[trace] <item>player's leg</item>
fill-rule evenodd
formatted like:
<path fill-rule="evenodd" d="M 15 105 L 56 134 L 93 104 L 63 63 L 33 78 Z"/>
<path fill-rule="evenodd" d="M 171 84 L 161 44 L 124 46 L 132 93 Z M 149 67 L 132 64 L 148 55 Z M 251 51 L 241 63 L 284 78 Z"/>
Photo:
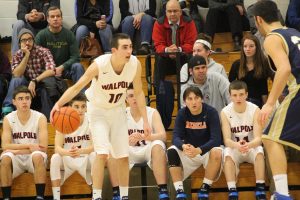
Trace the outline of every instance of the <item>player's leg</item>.
<path fill-rule="evenodd" d="M 111 153 L 113 157 L 117 159 L 118 177 L 119 182 L 120 196 L 122 200 L 127 200 L 128 198 L 129 173 L 129 158 L 128 160 L 129 152 L 129 145 L 128 134 L 127 119 L 126 117 L 124 108 L 121 106 L 111 110 L 111 115 L 110 126 L 111 130 L 110 135 L 110 141 L 112 149 Z"/>
<path fill-rule="evenodd" d="M 288 190 L 287 171 L 287 161 L 283 145 L 271 140 L 267 139 L 263 139 L 263 141 L 264 147 L 268 155 L 277 155 L 275 156 L 268 156 L 269 161 L 275 184 L 275 186 L 276 192 L 282 195 L 288 196 L 289 194 Z"/>
<path fill-rule="evenodd" d="M 0 167 L 1 171 L 1 184 L 3 199 L 9 199 L 11 195 L 12 176 L 12 158 L 9 156 L 5 155 L 1 157 L 1 163 Z"/>
<path fill-rule="evenodd" d="M 226 147 L 224 151 L 224 159 L 225 157 L 224 166 L 224 171 L 227 184 L 229 191 L 229 199 L 232 200 L 237 200 L 238 198 L 238 193 L 236 187 L 236 178 L 237 174 L 238 166 L 239 163 L 237 163 L 238 157 L 239 152 L 227 147 Z"/>
<path fill-rule="evenodd" d="M 62 157 L 58 154 L 53 154 L 51 158 L 50 167 L 50 175 L 52 186 L 52 188 L 53 200 L 60 200 L 60 194 L 61 176 L 61 171 L 63 160 L 62 162 Z"/>
<path fill-rule="evenodd" d="M 201 200 L 199 199 L 203 200 L 208 199 L 208 196 L 209 190 L 213 182 L 214 181 L 219 177 L 221 169 L 222 163 L 222 155 L 223 151 L 222 148 L 214 148 L 210 150 L 210 152 L 205 156 L 207 156 L 207 160 L 205 166 L 205 175 L 203 181 L 203 183 L 198 193 L 198 199 Z"/>
<path fill-rule="evenodd" d="M 44 199 L 44 195 L 46 179 L 46 167 L 45 160 L 47 156 L 45 153 L 41 152 L 33 152 L 31 155 L 33 167 L 34 169 L 33 173 L 34 175 L 34 179 L 36 187 L 36 191 L 37 197 L 36 199 Z"/>
<path fill-rule="evenodd" d="M 159 199 L 164 200 L 168 200 L 169 198 L 167 184 L 167 165 L 166 160 L 165 145 L 162 141 L 158 140 L 151 142 L 153 143 L 148 146 L 152 148 L 149 148 L 151 156 L 151 160 L 152 168 L 158 187 L 159 191 Z"/>
<path fill-rule="evenodd" d="M 179 155 L 178 151 L 177 151 L 175 146 L 171 146 L 167 151 L 168 161 L 170 174 L 172 178 L 173 183 L 177 194 L 176 195 L 176 200 L 185 200 L 187 199 L 187 195 L 184 193 L 183 180 L 183 173 L 182 162 Z"/>
<path fill-rule="evenodd" d="M 115 200 L 119 200 L 120 198 L 119 183 L 118 179 L 118 175 L 119 174 L 115 173 L 115 170 L 117 166 L 117 162 L 115 158 L 110 157 L 107 162 L 107 166 L 109 173 L 109 175 L 112 187 L 113 187 L 113 198 L 111 199 Z"/>
<path fill-rule="evenodd" d="M 257 200 L 264 200 L 266 199 L 265 188 L 265 161 L 264 157 L 263 152 L 259 153 L 258 151 L 254 150 L 252 150 L 257 152 L 253 154 L 256 154 L 254 162 L 254 168 L 256 180 L 256 187 L 255 191 L 256 197 Z M 258 147 L 261 148 L 262 150 L 262 147 Z"/>

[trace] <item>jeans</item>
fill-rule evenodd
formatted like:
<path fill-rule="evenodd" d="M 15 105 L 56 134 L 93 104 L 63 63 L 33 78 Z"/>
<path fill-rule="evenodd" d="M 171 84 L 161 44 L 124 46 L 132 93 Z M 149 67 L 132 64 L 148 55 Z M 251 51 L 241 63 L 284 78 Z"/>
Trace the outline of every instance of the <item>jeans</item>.
<path fill-rule="evenodd" d="M 145 14 L 146 15 L 142 16 L 140 27 L 141 40 L 141 44 L 150 44 L 151 42 L 152 33 L 154 22 L 154 20 L 152 16 Z M 124 18 L 124 19 L 121 23 L 121 28 L 123 33 L 125 33 L 129 35 L 132 41 L 134 41 L 134 35 L 136 30 L 133 25 L 133 16 L 128 16 Z"/>
<path fill-rule="evenodd" d="M 112 38 L 112 31 L 113 27 L 109 24 L 107 24 L 106 28 L 101 30 L 99 28 L 98 32 L 100 37 L 101 42 L 101 46 L 102 46 L 104 52 L 111 52 L 111 47 L 110 42 Z M 76 39 L 78 44 L 80 45 L 81 39 L 87 36 L 89 36 L 90 31 L 89 31 L 88 27 L 84 25 L 81 25 L 77 28 L 76 33 Z"/>
<path fill-rule="evenodd" d="M 71 67 L 72 68 L 68 70 L 64 70 L 63 73 L 62 77 L 66 79 L 69 79 L 73 81 L 73 83 L 76 83 L 81 77 L 84 73 L 85 72 L 83 66 L 79 63 L 73 63 Z"/>
<path fill-rule="evenodd" d="M 17 22 L 13 24 L 12 40 L 11 45 L 11 49 L 12 57 L 19 49 L 19 40 L 18 35 L 20 31 L 22 28 L 26 28 L 30 30 L 35 34 L 39 31 L 38 30 L 34 28 L 28 23 L 26 23 L 22 20 L 17 20 Z"/>

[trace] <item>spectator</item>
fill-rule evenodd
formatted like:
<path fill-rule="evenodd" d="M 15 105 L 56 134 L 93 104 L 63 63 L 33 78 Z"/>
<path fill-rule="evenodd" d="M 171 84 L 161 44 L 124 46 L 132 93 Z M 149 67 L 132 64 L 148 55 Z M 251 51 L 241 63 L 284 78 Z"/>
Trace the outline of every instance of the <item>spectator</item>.
<path fill-rule="evenodd" d="M 203 96 L 203 102 L 215 108 L 219 113 L 227 105 L 230 103 L 230 97 L 228 89 L 229 85 L 229 81 L 225 77 L 218 73 L 213 72 L 207 73 L 208 70 L 205 58 L 201 56 L 196 55 L 191 58 L 188 64 L 189 71 L 192 75 L 191 76 L 186 84 L 181 85 L 181 94 L 183 94 L 186 89 L 191 86 L 195 86 L 200 88 L 202 92 Z M 181 107 L 184 107 L 183 95 L 181 95 Z"/>
<path fill-rule="evenodd" d="M 241 41 L 243 34 L 243 30 L 249 30 L 249 22 L 247 18 L 243 3 L 243 0 L 209 0 L 209 9 L 206 20 L 205 29 L 205 33 L 214 38 L 214 34 L 218 31 L 226 32 L 230 30 L 228 30 L 228 22 L 230 29 L 232 36 L 234 43 L 234 50 L 240 50 Z"/>
<path fill-rule="evenodd" d="M 36 44 L 44 47 L 49 49 L 53 55 L 56 66 L 56 74 L 54 75 L 65 78 L 70 79 L 75 83 L 80 79 L 84 72 L 83 66 L 80 64 L 80 60 L 79 51 L 78 45 L 74 35 L 71 31 L 67 29 L 62 26 L 62 14 L 61 10 L 57 7 L 50 7 L 47 12 L 47 19 L 49 26 L 38 33 L 35 39 Z"/>
<path fill-rule="evenodd" d="M 203 57 L 206 59 L 206 63 L 208 63 L 207 68 L 208 66 L 208 72 L 216 72 L 221 74 L 226 78 L 228 78 L 225 70 L 223 65 L 214 61 L 213 58 L 210 58 L 211 52 L 211 44 L 208 37 L 204 35 L 203 34 L 203 39 L 199 39 L 195 41 L 193 48 L 193 56 L 198 55 Z M 183 65 L 180 72 L 180 76 L 181 82 L 186 82 L 188 79 L 188 74 L 189 76 L 188 69 L 188 65 L 187 63 Z"/>
<path fill-rule="evenodd" d="M 76 31 L 76 38 L 78 45 L 80 45 L 81 39 L 87 36 L 95 37 L 99 37 L 103 48 L 104 52 L 111 52 L 111 48 L 110 43 L 112 37 L 113 25 L 112 27 L 113 7 L 112 0 L 76 0 L 77 5 L 76 16 L 77 25 L 78 27 Z"/>
<path fill-rule="evenodd" d="M 141 40 L 141 47 L 138 49 L 137 54 L 146 55 L 150 53 L 149 46 L 151 43 L 152 32 L 154 21 L 155 16 L 156 17 L 155 10 L 156 12 L 156 0 L 142 0 L 138 1 L 134 0 L 121 0 L 119 4 L 121 15 L 121 31 L 129 35 L 134 42 L 134 35 L 137 30 L 141 31 L 140 32 Z"/>
<path fill-rule="evenodd" d="M 257 38 L 250 34 L 244 36 L 242 43 L 243 48 L 241 52 L 241 58 L 235 61 L 232 65 L 231 69 L 229 73 L 229 81 L 231 82 L 235 80 L 240 80 L 244 81 L 247 85 L 248 89 L 248 98 L 247 100 L 255 104 L 261 108 L 263 104 L 265 104 L 267 99 L 268 91 L 268 85 L 267 81 L 269 76 L 271 76 L 271 71 L 269 66 L 269 62 L 262 51 L 261 46 Z"/>
<path fill-rule="evenodd" d="M 2 104 L 7 92 L 9 82 L 11 78 L 11 68 L 9 60 L 7 56 L 0 50 L 0 105 L 2 105 Z M 0 118 L 2 118 L 1 115 Z"/>
<path fill-rule="evenodd" d="M 161 17 L 155 22 L 152 35 L 156 52 L 160 54 L 163 53 L 182 52 L 186 54 L 191 54 L 192 52 L 193 45 L 197 37 L 197 31 L 194 23 L 190 17 L 184 16 L 182 15 L 182 11 L 179 4 L 176 0 L 169 0 L 166 6 L 166 16 Z M 166 74 L 176 74 L 176 70 L 175 55 L 171 54 L 167 56 L 159 56 L 156 61 L 155 67 L 159 72 L 159 79 L 163 79 Z M 172 30 L 171 26 L 177 28 L 176 33 L 172 34 Z M 182 56 L 181 61 L 182 65 L 186 60 L 186 56 Z M 173 41 L 171 40 L 173 35 Z"/>
<path fill-rule="evenodd" d="M 21 85 L 27 86 L 34 100 L 39 99 L 39 101 L 34 101 L 32 104 L 33 108 L 39 110 L 49 119 L 49 116 L 51 109 L 56 101 L 57 101 L 60 95 L 57 89 L 55 76 L 55 64 L 51 52 L 47 49 L 40 46 L 34 44 L 34 34 L 28 29 L 23 28 L 19 33 L 19 40 L 20 48 L 13 57 L 12 66 L 13 79 L 10 82 L 7 95 L 3 103 L 2 113 L 3 115 L 7 114 L 13 110 L 13 92 L 15 88 Z"/>
<path fill-rule="evenodd" d="M 300 1 L 298 0 L 290 0 L 290 2 L 287 10 L 286 19 L 286 25 L 289 27 L 297 29 L 299 32 L 300 30 Z"/>
<path fill-rule="evenodd" d="M 11 45 L 12 55 L 14 55 L 19 48 L 19 42 L 18 35 L 20 31 L 22 28 L 26 28 L 30 30 L 35 34 L 40 30 L 46 27 L 48 23 L 47 24 L 46 17 L 46 13 L 49 7 L 54 6 L 60 7 L 60 0 L 48 0 L 44 1 L 36 0 L 20 0 L 18 1 L 17 22 L 13 24 L 12 41 Z"/>
<path fill-rule="evenodd" d="M 209 190 L 213 182 L 218 179 L 222 171 L 222 154 L 223 150 L 220 146 L 222 141 L 220 122 L 218 112 L 212 107 L 202 102 L 203 96 L 199 88 L 197 87 L 188 87 L 184 93 L 183 97 L 187 107 L 180 109 L 176 118 L 172 141 L 173 145 L 167 150 L 169 169 L 176 192 L 176 200 L 186 200 L 188 196 L 184 193 L 183 180 L 185 179 L 203 164 L 205 170 L 205 174 L 202 185 L 198 193 L 198 199 L 209 199 Z"/>

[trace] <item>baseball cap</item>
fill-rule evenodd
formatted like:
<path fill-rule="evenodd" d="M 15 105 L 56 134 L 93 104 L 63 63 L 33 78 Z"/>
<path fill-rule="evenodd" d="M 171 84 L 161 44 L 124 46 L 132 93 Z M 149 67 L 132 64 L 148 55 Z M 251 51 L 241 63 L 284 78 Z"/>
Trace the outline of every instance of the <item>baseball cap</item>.
<path fill-rule="evenodd" d="M 195 56 L 194 56 L 189 60 L 188 64 L 188 68 L 192 68 L 196 66 L 203 65 L 207 65 L 205 58 L 201 56 L 197 55 Z"/>

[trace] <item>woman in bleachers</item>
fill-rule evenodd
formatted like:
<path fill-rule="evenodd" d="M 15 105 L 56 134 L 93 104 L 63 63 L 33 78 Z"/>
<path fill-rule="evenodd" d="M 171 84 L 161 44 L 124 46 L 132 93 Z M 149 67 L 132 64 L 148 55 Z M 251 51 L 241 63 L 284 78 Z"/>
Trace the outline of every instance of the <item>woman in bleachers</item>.
<path fill-rule="evenodd" d="M 110 41 L 112 37 L 112 31 L 113 29 L 112 25 L 113 9 L 113 5 L 112 0 L 76 0 L 75 13 L 77 24 L 76 35 L 76 39 L 79 45 L 82 38 L 88 36 L 95 37 L 99 37 L 101 42 L 102 46 L 104 52 L 111 52 Z"/>
<path fill-rule="evenodd" d="M 232 65 L 231 69 L 229 73 L 229 81 L 231 82 L 234 80 L 241 80 L 247 83 L 248 89 L 248 98 L 247 100 L 255 104 L 261 108 L 264 103 L 266 102 L 268 93 L 268 84 L 267 82 L 268 78 L 272 76 L 272 73 L 269 66 L 269 63 L 261 48 L 259 41 L 255 36 L 251 34 L 246 34 L 242 40 L 241 58 L 235 61 Z"/>

